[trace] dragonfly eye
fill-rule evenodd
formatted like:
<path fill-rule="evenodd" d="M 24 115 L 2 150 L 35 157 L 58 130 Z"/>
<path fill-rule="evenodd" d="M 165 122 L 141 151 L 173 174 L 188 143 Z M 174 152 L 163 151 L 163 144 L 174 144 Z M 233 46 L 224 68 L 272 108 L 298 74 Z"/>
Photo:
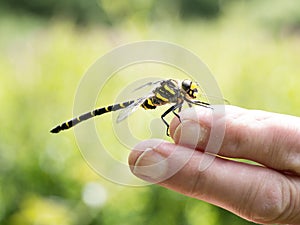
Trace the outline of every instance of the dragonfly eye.
<path fill-rule="evenodd" d="M 188 93 L 191 89 L 190 89 L 192 82 L 192 81 L 185 79 L 187 80 L 183 80 L 182 83 L 182 89 L 186 92 Z"/>

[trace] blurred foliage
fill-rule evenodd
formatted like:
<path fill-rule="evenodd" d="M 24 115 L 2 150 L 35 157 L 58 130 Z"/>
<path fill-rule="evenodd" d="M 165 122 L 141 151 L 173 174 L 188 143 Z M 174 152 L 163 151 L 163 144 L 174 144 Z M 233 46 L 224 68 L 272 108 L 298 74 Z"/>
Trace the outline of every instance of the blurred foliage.
<path fill-rule="evenodd" d="M 292 33 L 299 34 L 300 30 L 300 6 L 299 2 L 295 0 L 291 0 L 284 2 L 277 0 L 274 1 L 268 0 L 262 2 L 260 6 L 259 11 L 252 11 L 253 15 L 257 20 L 261 21 L 264 26 L 267 27 L 275 33 Z M 251 7 L 255 8 L 255 4 Z"/>
<path fill-rule="evenodd" d="M 211 205 L 156 186 L 140 188 L 126 187 L 114 184 L 100 177 L 89 168 L 78 150 L 72 132 L 65 132 L 57 136 L 49 135 L 49 129 L 58 122 L 71 116 L 73 101 L 77 86 L 87 67 L 99 57 L 118 45 L 133 41 L 148 39 L 158 39 L 177 43 L 191 50 L 208 64 L 216 78 L 225 96 L 233 105 L 296 115 L 300 116 L 299 81 L 300 67 L 299 4 L 297 0 L 277 1 L 232 1 L 224 5 L 224 1 L 189 1 L 185 3 L 162 1 L 132 1 L 126 5 L 124 1 L 99 1 L 97 8 L 92 1 L 33 1 L 1 0 L 0 3 L 10 9 L 6 12 L 2 7 L 0 19 L 0 72 L 1 76 L 0 93 L 0 223 L 5 225 L 50 224 L 82 225 L 89 224 L 209 224 L 251 224 L 234 215 Z M 214 20 L 206 20 L 194 18 L 197 7 L 192 10 L 191 4 L 203 4 L 205 16 L 223 12 Z M 96 21 L 99 15 L 102 25 L 88 24 L 84 26 L 77 26 L 77 21 L 87 21 L 92 16 Z M 180 9 L 186 12 L 191 19 L 187 22 L 181 20 L 179 15 L 185 15 Z M 111 97 L 109 90 L 103 94 L 104 101 L 109 101 Z M 111 147 L 119 151 L 117 143 L 112 142 Z M 44 20 L 35 15 L 43 15 Z M 105 119 L 98 118 L 99 123 Z M 141 112 L 142 117 L 147 112 Z"/>
<path fill-rule="evenodd" d="M 80 0 L 66 0 L 62 1 L 54 0 L 46 0 L 42 1 L 34 0 L 0 0 L 0 6 L 8 8 L 21 12 L 26 12 L 46 18 L 50 18 L 57 14 L 69 17 L 80 23 L 85 23 L 91 21 L 101 21 L 105 23 L 116 24 L 125 17 L 129 17 L 143 14 L 144 16 L 153 18 L 168 17 L 172 16 L 175 11 L 178 11 L 183 18 L 193 16 L 200 16 L 210 18 L 217 16 L 220 12 L 221 2 L 218 0 L 172 0 L 160 1 L 156 0 L 142 1 L 138 0 L 118 1 L 112 2 L 108 0 L 94 0 L 90 1 Z M 231 1 L 223 1 L 224 4 Z"/>
<path fill-rule="evenodd" d="M 201 17 L 211 18 L 215 17 L 220 14 L 221 10 L 221 1 L 199 0 L 183 0 L 179 2 L 180 9 L 184 18 L 192 17 L 196 17 L 203 16 Z M 223 5 L 224 4 L 230 1 L 222 1 Z"/>
<path fill-rule="evenodd" d="M 63 0 L 65 1 L 49 0 L 42 1 L 36 0 L 0 0 L 1 8 L 5 8 L 12 11 L 20 13 L 27 13 L 38 16 L 45 19 L 50 18 L 54 16 L 59 15 L 73 19 L 79 23 L 85 23 L 91 21 L 100 20 L 104 22 L 108 22 L 106 19 L 105 14 L 101 7 L 100 8 L 96 1 L 74 0 Z"/>

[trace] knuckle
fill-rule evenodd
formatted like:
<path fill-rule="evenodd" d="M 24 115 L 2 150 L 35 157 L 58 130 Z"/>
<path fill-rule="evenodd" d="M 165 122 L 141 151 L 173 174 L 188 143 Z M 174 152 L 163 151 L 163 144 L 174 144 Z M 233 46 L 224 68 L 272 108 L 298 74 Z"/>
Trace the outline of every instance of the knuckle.
<path fill-rule="evenodd" d="M 247 212 L 245 213 L 250 220 L 261 223 L 274 223 L 282 220 L 289 204 L 288 203 L 287 198 L 289 192 L 284 185 L 285 181 L 281 178 L 275 177 L 277 178 L 273 180 L 269 173 L 268 177 L 264 176 L 260 185 L 256 187 L 256 191 L 254 191 L 252 195 L 249 195 L 249 199 L 253 200 L 249 200 L 248 208 L 246 207 Z"/>

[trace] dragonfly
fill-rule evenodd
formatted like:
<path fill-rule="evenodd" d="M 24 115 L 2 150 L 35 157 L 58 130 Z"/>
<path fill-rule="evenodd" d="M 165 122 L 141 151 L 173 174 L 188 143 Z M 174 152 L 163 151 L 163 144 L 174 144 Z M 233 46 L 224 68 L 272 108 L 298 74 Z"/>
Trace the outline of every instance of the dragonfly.
<path fill-rule="evenodd" d="M 152 110 L 160 106 L 167 105 L 167 104 L 171 105 L 161 116 L 162 121 L 167 127 L 166 131 L 166 135 L 169 136 L 169 124 L 165 118 L 171 112 L 181 121 L 178 113 L 180 112 L 184 103 L 187 103 L 190 108 L 194 105 L 200 106 L 212 109 L 211 105 L 207 102 L 196 100 L 200 92 L 200 88 L 198 83 L 188 79 L 181 80 L 171 79 L 164 79 L 166 80 L 161 80 L 147 83 L 135 89 L 134 91 L 149 86 L 153 87 L 152 91 L 148 94 L 142 97 L 132 100 L 127 101 L 120 103 L 98 108 L 65 122 L 51 129 L 50 133 L 58 133 L 61 131 L 66 130 L 84 121 L 94 117 L 102 115 L 106 113 L 121 110 L 117 118 L 117 123 L 118 123 L 126 119 L 130 114 L 134 112 L 141 107 L 146 110 Z"/>

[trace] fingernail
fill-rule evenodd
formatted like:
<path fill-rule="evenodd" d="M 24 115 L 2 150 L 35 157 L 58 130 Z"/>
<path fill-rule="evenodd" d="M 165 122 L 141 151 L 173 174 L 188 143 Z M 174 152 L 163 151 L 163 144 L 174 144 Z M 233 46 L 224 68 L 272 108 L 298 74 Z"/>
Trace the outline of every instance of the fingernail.
<path fill-rule="evenodd" d="M 199 125 L 200 124 L 195 121 L 191 120 L 183 120 L 178 126 L 175 131 L 174 134 L 174 139 L 177 144 L 185 145 L 194 148 L 199 147 L 197 148 L 201 147 L 205 148 L 209 135 L 208 129 L 204 127 Z"/>
<path fill-rule="evenodd" d="M 153 181 L 158 181 L 165 176 L 167 172 L 168 166 L 167 160 L 160 154 L 153 149 L 151 148 L 147 148 L 139 157 L 136 161 L 136 162 L 133 169 L 133 173 L 139 177 L 144 178 L 146 178 L 146 180 Z"/>

